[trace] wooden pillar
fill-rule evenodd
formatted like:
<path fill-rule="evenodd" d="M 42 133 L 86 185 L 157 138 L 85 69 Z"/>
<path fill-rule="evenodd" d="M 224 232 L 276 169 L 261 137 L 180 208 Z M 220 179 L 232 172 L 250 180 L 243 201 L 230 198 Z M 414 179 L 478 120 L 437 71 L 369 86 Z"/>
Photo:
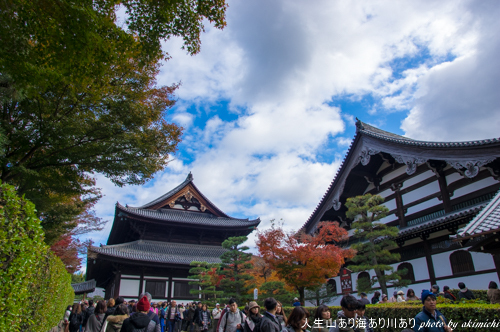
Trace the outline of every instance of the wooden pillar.
<path fill-rule="evenodd" d="M 113 292 L 113 296 L 112 297 L 116 299 L 116 298 L 120 296 L 119 292 L 121 280 L 121 272 L 119 271 L 117 271 L 115 277 L 114 288 Z"/>
<path fill-rule="evenodd" d="M 441 196 L 445 213 L 449 213 L 452 212 L 452 208 L 451 203 L 449 190 L 448 190 L 446 177 L 443 170 L 448 165 L 442 161 L 433 161 L 429 163 L 429 166 L 436 176 L 439 184 Z"/>
<path fill-rule="evenodd" d="M 144 283 L 144 271 L 145 270 L 141 269 L 140 282 L 139 286 L 138 297 L 141 295 Z M 139 299 L 140 301 L 140 298 Z"/>
<path fill-rule="evenodd" d="M 428 235 L 422 236 L 423 240 L 423 245 L 426 258 L 426 261 L 430 280 L 431 286 L 435 284 L 436 284 L 436 280 L 434 268 L 432 259 L 431 250 L 430 246 L 427 240 Z"/>
<path fill-rule="evenodd" d="M 395 193 L 395 198 L 399 223 L 400 228 L 406 227 L 407 225 L 405 218 L 405 214 L 403 202 L 402 197 L 400 190 L 401 186 L 402 188 L 402 183 L 398 183 L 400 184 L 393 184 L 392 183 L 391 188 Z"/>
<path fill-rule="evenodd" d="M 172 298 L 174 294 L 172 292 L 172 276 L 170 275 L 168 279 L 168 286 L 167 295 L 168 293 L 167 297 L 169 302 L 173 301 L 172 300 Z"/>
<path fill-rule="evenodd" d="M 496 268 L 497 274 L 499 280 L 500 282 L 500 254 L 492 254 L 494 262 Z"/>

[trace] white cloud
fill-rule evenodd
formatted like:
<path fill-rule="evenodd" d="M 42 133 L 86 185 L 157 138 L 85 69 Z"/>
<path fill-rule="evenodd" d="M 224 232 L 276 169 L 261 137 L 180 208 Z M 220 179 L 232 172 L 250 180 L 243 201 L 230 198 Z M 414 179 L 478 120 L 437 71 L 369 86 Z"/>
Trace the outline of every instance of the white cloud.
<path fill-rule="evenodd" d="M 123 204 L 140 205 L 161 195 L 183 181 L 189 170 L 193 171 L 196 184 L 212 201 L 229 214 L 262 218 L 264 228 L 270 218 L 284 218 L 288 227 L 298 229 L 307 219 L 332 180 L 340 161 L 320 162 L 316 155 L 333 147 L 342 151 L 350 142 L 350 138 L 335 136 L 344 133 L 346 123 L 353 125 L 353 116 L 327 104 L 334 98 L 348 97 L 356 100 L 369 93 L 380 100 L 366 109 L 366 113 L 374 114 L 412 109 L 402 126 L 409 137 L 428 139 L 459 139 L 481 134 L 492 138 L 491 133 L 500 127 L 498 109 L 500 95 L 496 91 L 500 64 L 496 58 L 499 53 L 498 5 L 494 2 L 452 1 L 369 1 L 347 2 L 323 0 L 312 3 L 288 0 L 275 1 L 257 0 L 253 1 L 229 1 L 227 28 L 222 31 L 207 27 L 207 32 L 202 35 L 202 52 L 193 57 L 180 50 L 182 40 L 172 39 L 164 46 L 172 57 L 163 67 L 159 80 L 163 85 L 183 81 L 177 92 L 179 100 L 173 119 L 188 129 L 182 141 L 193 161 L 176 160 L 148 186 L 116 188 L 99 178 L 99 184 L 107 196 L 98 204 L 98 212 L 112 217 L 114 204 L 118 199 Z M 221 100 L 229 101 L 228 109 L 238 117 L 232 120 L 216 112 L 214 106 Z M 396 68 L 395 61 L 410 61 L 414 56 L 422 61 L 410 68 Z M 196 123 L 197 118 L 207 119 L 202 126 Z M 372 122 L 379 123 L 386 120 L 374 118 Z"/>

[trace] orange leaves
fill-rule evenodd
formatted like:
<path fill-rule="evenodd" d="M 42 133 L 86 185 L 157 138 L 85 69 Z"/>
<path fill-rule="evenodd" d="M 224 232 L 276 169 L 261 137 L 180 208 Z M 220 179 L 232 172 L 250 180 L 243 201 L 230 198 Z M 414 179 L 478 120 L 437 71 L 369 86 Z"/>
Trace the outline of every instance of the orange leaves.
<path fill-rule="evenodd" d="M 288 284 L 295 287 L 310 287 L 324 283 L 327 278 L 337 275 L 345 260 L 354 256 L 354 251 L 347 249 L 343 249 L 333 244 L 339 242 L 347 238 L 347 231 L 339 227 L 337 222 L 323 222 L 319 225 L 317 233 L 313 236 L 302 233 L 287 233 L 280 227 L 274 226 L 267 230 L 261 231 L 258 234 L 257 246 L 261 255 L 267 264 L 273 269 L 277 271 L 278 276 Z"/>

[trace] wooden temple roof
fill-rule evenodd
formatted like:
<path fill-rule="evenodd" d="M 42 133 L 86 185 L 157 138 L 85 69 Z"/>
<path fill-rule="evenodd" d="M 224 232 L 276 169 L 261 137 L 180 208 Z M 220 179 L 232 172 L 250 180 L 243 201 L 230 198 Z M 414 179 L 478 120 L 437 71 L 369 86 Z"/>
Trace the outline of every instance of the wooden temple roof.
<path fill-rule="evenodd" d="M 436 142 L 416 140 L 382 130 L 357 120 L 356 127 L 356 134 L 341 165 L 327 190 L 311 215 L 301 228 L 308 233 L 313 233 L 318 223 L 327 212 L 337 219 L 339 214 L 330 211 L 346 212 L 344 204 L 347 198 L 363 194 L 368 186 L 366 179 L 372 182 L 377 181 L 377 171 L 385 160 L 405 167 L 407 176 L 423 171 L 423 164 L 435 161 L 441 161 L 450 166 L 467 178 L 474 178 L 480 173 L 480 167 L 486 167 L 497 176 L 500 169 L 500 138 L 461 142 Z"/>
<path fill-rule="evenodd" d="M 212 214 L 187 211 L 183 211 L 168 209 L 151 210 L 139 208 L 125 207 L 117 203 L 117 211 L 122 211 L 128 214 L 158 220 L 193 225 L 233 227 L 249 227 L 253 226 L 255 227 L 260 223 L 260 219 L 248 220 L 250 219 L 240 219 L 228 217 L 219 217 Z"/>
<path fill-rule="evenodd" d="M 76 295 L 87 293 L 90 293 L 94 291 L 96 287 L 96 280 L 92 279 L 81 283 L 71 284 L 72 288 L 73 288 Z"/>
<path fill-rule="evenodd" d="M 99 259 L 114 258 L 126 259 L 127 261 L 146 262 L 169 264 L 189 265 L 193 261 L 202 261 L 210 263 L 220 263 L 220 256 L 227 250 L 219 246 L 197 245 L 193 244 L 173 243 L 144 240 L 140 240 L 132 242 L 114 245 L 110 245 L 99 247 L 90 246 L 89 253 L 91 257 L 99 254 Z"/>

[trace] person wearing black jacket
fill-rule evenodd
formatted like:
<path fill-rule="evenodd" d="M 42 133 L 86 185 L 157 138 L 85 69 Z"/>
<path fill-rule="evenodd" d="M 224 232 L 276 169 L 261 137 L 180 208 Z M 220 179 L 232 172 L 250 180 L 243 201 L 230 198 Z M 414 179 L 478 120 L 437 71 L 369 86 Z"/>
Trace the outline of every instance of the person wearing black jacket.
<path fill-rule="evenodd" d="M 202 311 L 202 303 L 200 302 L 198 302 L 197 307 L 195 310 L 194 317 L 194 323 L 193 321 L 194 327 L 194 331 L 196 332 L 200 332 L 201 325 L 201 321 L 199 320 L 200 314 L 201 309 Z"/>
<path fill-rule="evenodd" d="M 79 332 L 80 330 L 80 325 L 82 324 L 83 320 L 83 314 L 81 311 L 81 307 L 79 303 L 73 305 L 71 313 L 68 319 L 69 325 L 69 332 Z"/>
<path fill-rule="evenodd" d="M 248 306 L 249 306 L 249 314 L 245 320 L 244 328 L 244 332 L 260 332 L 260 326 L 262 319 L 263 316 L 259 313 L 260 307 L 255 301 L 251 301 Z"/>
<path fill-rule="evenodd" d="M 94 314 L 95 308 L 93 304 L 94 304 L 93 300 L 91 299 L 88 301 L 89 305 L 83 316 L 83 318 L 82 327 L 86 328 L 86 324 L 90 316 Z"/>
<path fill-rule="evenodd" d="M 124 320 L 122 325 L 121 332 L 134 332 L 134 330 L 142 329 L 146 332 L 160 332 L 161 330 L 160 324 L 155 322 L 148 314 L 150 311 L 150 303 L 147 297 L 143 296 L 137 304 L 137 311 L 131 317 Z"/>
<path fill-rule="evenodd" d="M 265 299 L 264 304 L 265 309 L 266 307 L 266 311 L 264 314 L 260 323 L 260 332 L 281 332 L 281 325 L 277 319 L 275 315 L 276 312 L 277 302 L 274 298 L 270 297 Z"/>

